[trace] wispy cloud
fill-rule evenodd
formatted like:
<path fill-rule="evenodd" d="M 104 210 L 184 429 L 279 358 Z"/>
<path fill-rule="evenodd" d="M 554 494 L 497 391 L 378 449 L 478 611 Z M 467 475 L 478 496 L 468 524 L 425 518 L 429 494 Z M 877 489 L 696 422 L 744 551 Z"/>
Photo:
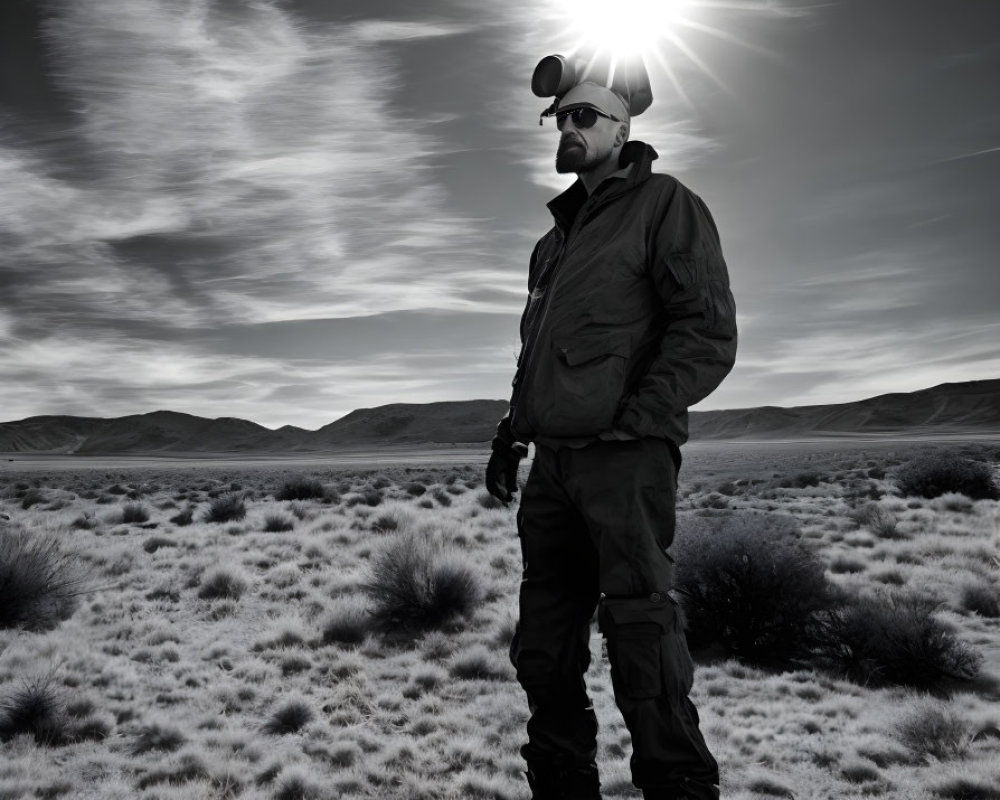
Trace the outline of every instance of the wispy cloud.
<path fill-rule="evenodd" d="M 0 351 L 0 372 L 4 386 L 3 421 L 41 414 L 68 414 L 109 417 L 167 408 L 211 417 L 228 416 L 247 418 L 274 429 L 288 423 L 315 429 L 357 408 L 393 401 L 430 402 L 442 399 L 442 389 L 467 390 L 470 382 L 503 380 L 499 373 L 508 371 L 511 357 L 502 348 L 482 345 L 467 349 L 468 361 L 455 360 L 454 347 L 422 352 L 367 352 L 355 358 L 267 358 L 216 352 L 196 344 L 165 343 L 108 333 L 86 340 L 63 334 L 9 340 Z"/>
<path fill-rule="evenodd" d="M 463 304 L 451 273 L 455 269 L 474 270 L 479 237 L 476 222 L 446 213 L 440 191 L 422 165 L 440 148 L 428 123 L 402 118 L 387 98 L 399 80 L 382 59 L 375 41 L 455 34 L 460 25 L 374 21 L 305 32 L 288 13 L 268 3 L 218 4 L 203 0 L 181 5 L 160 0 L 105 0 L 62 4 L 45 32 L 58 57 L 59 82 L 78 106 L 80 123 L 60 145 L 77 151 L 90 167 L 87 180 L 60 179 L 42 153 L 9 142 L 0 153 L 4 189 L 0 225 L 13 238 L 16 267 L 7 279 L 16 295 L 18 313 L 41 312 L 57 292 L 65 309 L 71 293 L 81 311 L 114 298 L 121 314 L 155 315 L 166 324 L 208 325 L 259 313 L 264 320 L 342 313 L 362 314 L 401 308 Z M 155 236 L 155 259 L 122 256 L 142 236 Z M 432 259 L 444 242 L 452 249 L 452 259 Z"/>
<path fill-rule="evenodd" d="M 355 37 L 361 40 L 371 42 L 385 42 L 432 38 L 455 35 L 467 32 L 473 28 L 469 26 L 446 22 L 374 20 L 366 20 L 351 25 L 350 30 Z"/>
<path fill-rule="evenodd" d="M 891 391 L 913 391 L 943 382 L 972 380 L 1000 375 L 1000 358 L 992 345 L 1000 334 L 1000 323 L 983 319 L 969 322 L 961 332 L 949 325 L 935 324 L 903 337 L 887 326 L 883 331 L 874 329 L 806 332 L 775 347 L 763 348 L 742 358 L 739 365 L 744 380 L 751 381 L 762 376 L 776 380 L 793 375 L 800 387 L 779 402 L 783 405 L 795 405 L 845 402 Z"/>
<path fill-rule="evenodd" d="M 973 158 L 981 156 L 988 155 L 1000 152 L 1000 146 L 996 147 L 992 147 L 961 154 L 944 159 L 944 161 L 952 161 Z"/>

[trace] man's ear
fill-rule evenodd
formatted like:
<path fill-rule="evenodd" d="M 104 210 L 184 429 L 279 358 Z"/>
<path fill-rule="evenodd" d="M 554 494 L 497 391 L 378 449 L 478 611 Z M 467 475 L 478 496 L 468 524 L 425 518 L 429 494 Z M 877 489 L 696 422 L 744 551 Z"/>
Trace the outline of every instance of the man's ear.
<path fill-rule="evenodd" d="M 617 146 L 621 146 L 627 141 L 628 133 L 628 129 L 626 125 L 622 124 L 619 128 L 616 135 L 615 144 Z"/>

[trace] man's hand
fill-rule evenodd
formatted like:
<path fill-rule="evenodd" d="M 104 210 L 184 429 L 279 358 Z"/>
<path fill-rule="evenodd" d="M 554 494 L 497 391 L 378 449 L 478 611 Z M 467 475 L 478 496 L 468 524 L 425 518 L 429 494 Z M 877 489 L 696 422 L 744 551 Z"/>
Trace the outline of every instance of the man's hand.
<path fill-rule="evenodd" d="M 492 453 L 486 468 L 485 483 L 488 493 L 506 505 L 513 499 L 513 495 L 517 490 L 517 473 L 520 460 L 528 454 L 528 445 L 513 440 L 504 418 L 498 427 L 498 432 L 492 442 Z"/>

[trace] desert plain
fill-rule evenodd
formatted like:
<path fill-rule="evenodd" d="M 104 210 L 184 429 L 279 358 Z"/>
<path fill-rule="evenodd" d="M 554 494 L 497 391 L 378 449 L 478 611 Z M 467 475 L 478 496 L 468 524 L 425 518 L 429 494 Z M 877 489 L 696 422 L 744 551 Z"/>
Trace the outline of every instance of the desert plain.
<path fill-rule="evenodd" d="M 0 461 L 0 594 L 13 604 L 10 565 L 48 559 L 59 602 L 0 629 L 0 799 L 55 798 L 198 800 L 202 798 L 359 798 L 521 800 L 529 796 L 519 757 L 528 707 L 506 655 L 516 621 L 521 561 L 514 506 L 499 506 L 482 487 L 487 450 L 412 450 L 280 459 L 4 456 Z M 707 740 L 721 764 L 723 798 L 932 800 L 1000 800 L 1000 502 L 949 492 L 930 499 L 901 493 L 897 473 L 915 458 L 935 453 L 975 460 L 998 473 L 1000 436 L 950 439 L 838 439 L 791 442 L 705 442 L 686 445 L 679 484 L 677 556 L 681 575 L 685 540 L 725 535 L 736 518 L 768 548 L 767 530 L 778 527 L 815 561 L 830 590 L 889 604 L 893 597 L 920 598 L 928 647 L 946 660 L 938 673 L 851 669 L 850 658 L 812 659 L 800 653 L 770 664 L 724 641 L 692 646 L 697 666 L 693 695 Z M 603 641 L 594 627 L 588 684 L 601 725 L 598 756 L 605 798 L 640 798 L 629 779 L 629 736 L 614 706 Z"/>

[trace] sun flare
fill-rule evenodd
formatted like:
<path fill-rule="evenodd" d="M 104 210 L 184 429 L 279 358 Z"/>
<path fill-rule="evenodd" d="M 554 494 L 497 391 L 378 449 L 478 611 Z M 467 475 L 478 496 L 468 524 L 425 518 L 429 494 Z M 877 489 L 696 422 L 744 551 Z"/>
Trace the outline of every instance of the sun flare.
<path fill-rule="evenodd" d="M 609 80 L 622 63 L 639 59 L 651 74 L 657 72 L 668 80 L 683 101 L 692 106 L 683 84 L 685 71 L 690 66 L 728 92 L 726 85 L 710 66 L 710 60 L 701 53 L 708 39 L 714 40 L 715 45 L 743 47 L 765 57 L 775 58 L 776 54 L 749 41 L 737 32 L 739 15 L 754 14 L 780 15 L 782 6 L 775 0 L 616 0 L 612 3 L 600 3 L 595 0 L 549 0 L 544 15 L 556 26 L 560 40 L 566 43 L 569 56 L 583 57 L 588 63 L 609 63 Z"/>
<path fill-rule="evenodd" d="M 692 3 L 687 0 L 617 0 L 612 4 L 595 0 L 555 0 L 559 12 L 565 19 L 572 36 L 584 46 L 595 46 L 612 57 L 620 58 L 651 55 L 663 37 L 670 35 L 691 10 Z"/>

